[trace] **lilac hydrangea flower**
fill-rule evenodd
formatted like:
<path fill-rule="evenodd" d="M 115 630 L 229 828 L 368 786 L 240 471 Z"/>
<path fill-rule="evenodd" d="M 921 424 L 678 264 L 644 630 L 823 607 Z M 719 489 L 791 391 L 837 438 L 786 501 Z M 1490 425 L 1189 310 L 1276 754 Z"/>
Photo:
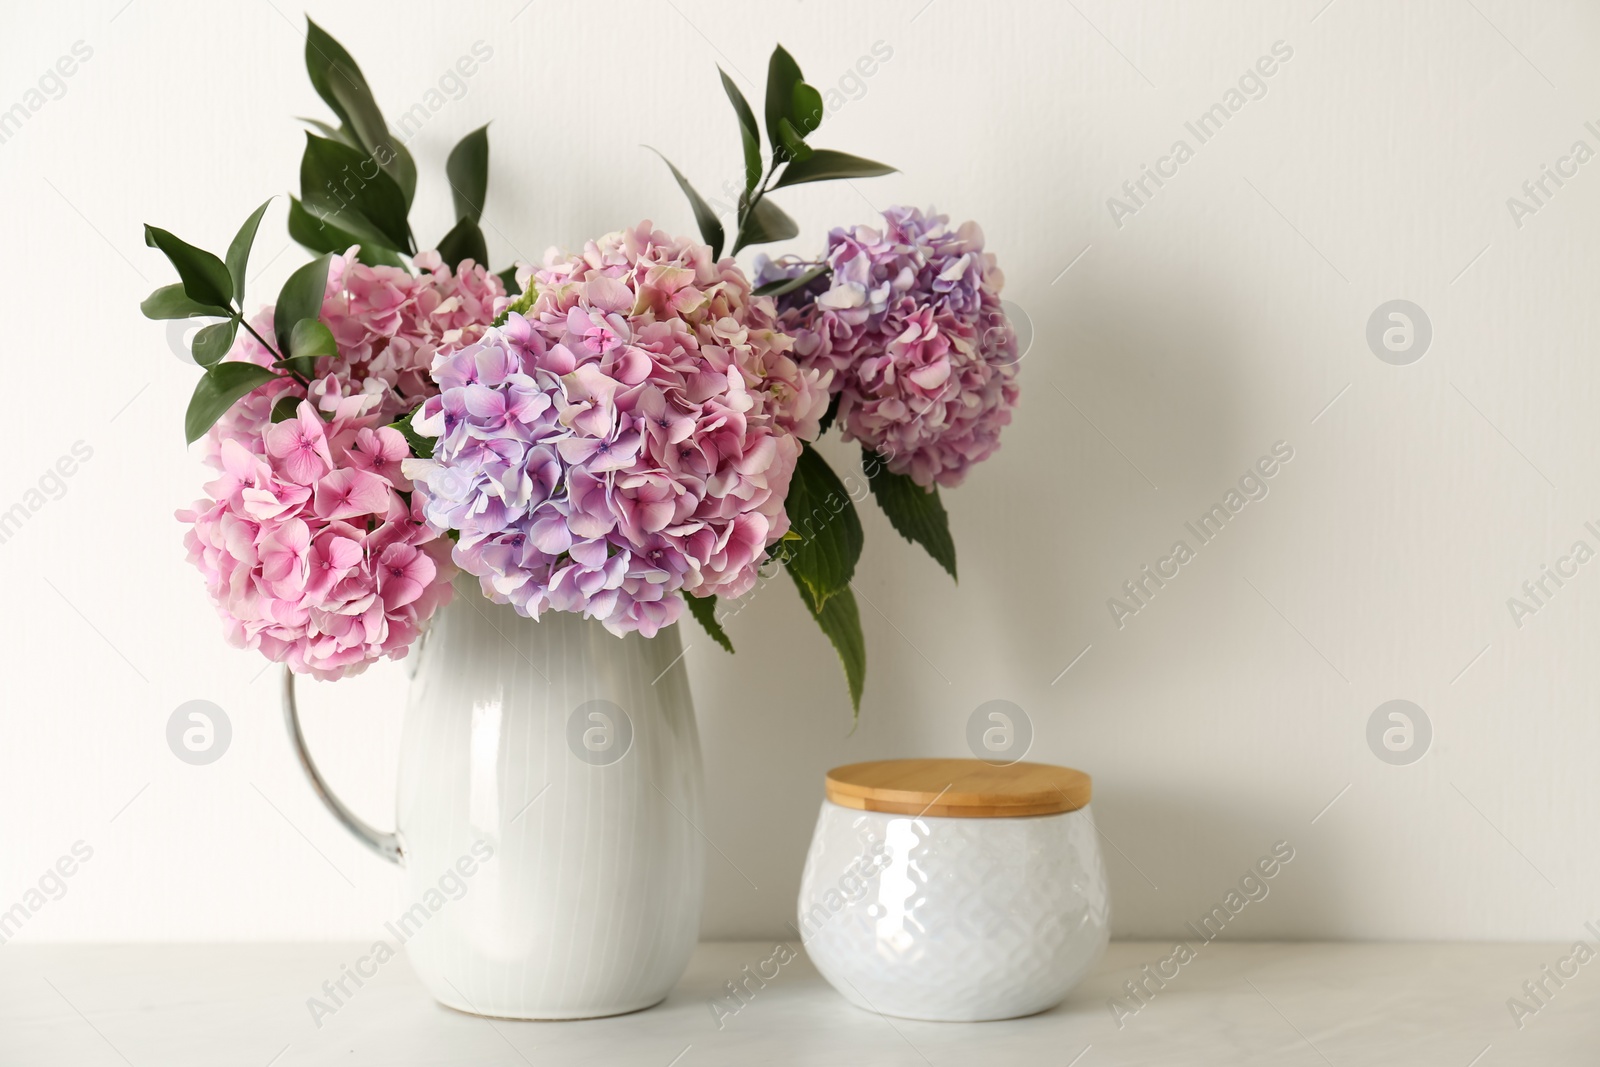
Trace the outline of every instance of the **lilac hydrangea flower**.
<path fill-rule="evenodd" d="M 1017 338 L 999 302 L 1003 278 L 992 254 L 983 252 L 983 233 L 972 221 L 950 230 L 947 217 L 904 207 L 888 208 L 884 226 L 831 230 L 825 262 L 832 273 L 782 298 L 779 323 L 796 337 L 795 352 L 802 364 L 832 373 L 842 434 L 884 457 L 891 471 L 908 475 L 924 487 L 959 485 L 970 467 L 994 454 L 1017 401 Z M 810 266 L 797 261 L 775 262 L 759 257 L 757 283 L 796 277 Z"/>
<path fill-rule="evenodd" d="M 590 242 L 580 256 L 551 256 L 524 281 L 537 295 L 530 307 L 474 342 L 437 356 L 431 373 L 440 390 L 413 417 L 416 431 L 438 439 L 432 459 L 406 461 L 425 516 L 435 528 L 460 531 L 453 559 L 480 580 L 486 595 L 536 619 L 545 610 L 581 612 L 619 635 L 636 630 L 648 637 L 680 618 L 684 595 L 737 597 L 752 588 L 768 548 L 789 529 L 783 503 L 805 433 L 813 437 L 829 396 L 827 371 L 802 368 L 789 354 L 793 340 L 776 328 L 771 299 L 750 297 L 750 283 L 729 258 L 713 262 L 708 246 L 656 232 L 647 223 Z"/>

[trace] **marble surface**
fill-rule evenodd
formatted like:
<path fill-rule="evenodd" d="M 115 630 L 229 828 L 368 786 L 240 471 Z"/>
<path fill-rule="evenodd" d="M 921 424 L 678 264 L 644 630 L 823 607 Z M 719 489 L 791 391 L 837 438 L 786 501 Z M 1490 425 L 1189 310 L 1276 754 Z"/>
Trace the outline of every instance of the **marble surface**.
<path fill-rule="evenodd" d="M 920 1023 L 878 1016 L 850 1006 L 822 981 L 795 943 L 702 943 L 685 977 L 661 1006 L 632 1015 L 584 1022 L 522 1023 L 479 1019 L 439 1006 L 428 996 L 402 956 L 381 964 L 337 1007 L 320 988 L 369 951 L 364 945 L 0 946 L 0 1064 L 156 1067 L 198 1065 L 390 1067 L 638 1064 L 647 1067 L 774 1064 L 934 1067 L 994 1063 L 1092 1067 L 1132 1064 L 1493 1067 L 1500 1064 L 1592 1065 L 1600 1061 L 1600 962 L 1564 965 L 1577 973 L 1536 1006 L 1520 987 L 1570 956 L 1571 946 L 1521 943 L 1425 944 L 1229 943 L 1200 944 L 1172 978 L 1118 1027 L 1107 1001 L 1173 951 L 1167 943 L 1118 942 L 1063 1006 L 1030 1018 L 994 1023 Z M 710 1006 L 748 971 L 773 975 L 735 1010 Z M 337 1009 L 314 1022 L 306 1001 L 314 995 Z M 1506 1001 L 1514 995 L 1538 1011 L 1514 1021 Z"/>

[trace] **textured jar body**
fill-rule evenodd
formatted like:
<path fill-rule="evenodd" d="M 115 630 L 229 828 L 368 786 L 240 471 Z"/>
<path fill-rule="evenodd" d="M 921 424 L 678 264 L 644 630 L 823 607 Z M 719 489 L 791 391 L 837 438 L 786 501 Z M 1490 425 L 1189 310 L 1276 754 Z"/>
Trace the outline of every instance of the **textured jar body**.
<path fill-rule="evenodd" d="M 420 651 L 404 726 L 396 821 L 408 879 L 407 909 L 389 927 L 390 937 L 402 940 L 413 966 L 438 1001 L 467 1012 L 513 1018 L 560 1019 L 619 1014 L 659 1003 L 679 978 L 697 941 L 703 882 L 701 762 L 693 709 L 676 626 L 647 641 L 636 633 L 619 639 L 592 620 L 553 611 L 535 623 L 466 589 L 436 619 Z"/>
<path fill-rule="evenodd" d="M 824 801 L 806 863 L 799 898 L 799 930 L 814 965 L 847 1000 L 867 1010 L 901 1017 L 946 1021 L 973 1021 L 1026 1016 L 1056 1006 L 1097 960 L 1108 942 L 1109 922 L 1106 876 L 1089 807 L 1061 814 L 1014 818 L 917 817 L 857 810 Z"/>

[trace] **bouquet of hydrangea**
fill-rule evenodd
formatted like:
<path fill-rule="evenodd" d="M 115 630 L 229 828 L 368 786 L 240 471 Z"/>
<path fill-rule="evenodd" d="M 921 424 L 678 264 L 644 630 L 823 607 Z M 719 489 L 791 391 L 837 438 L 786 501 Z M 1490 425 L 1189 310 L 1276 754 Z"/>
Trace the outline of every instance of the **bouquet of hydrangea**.
<path fill-rule="evenodd" d="M 690 202 L 701 240 L 674 236 L 645 222 L 598 237 L 577 251 L 491 273 L 481 223 L 489 159 L 486 127 L 465 136 L 445 164 L 458 221 L 432 250 L 419 251 L 408 218 L 418 179 L 413 159 L 388 129 L 354 59 L 313 22 L 304 52 L 311 81 L 339 123 L 312 122 L 301 164 L 301 195 L 289 199 L 288 232 L 317 257 L 291 274 L 272 305 L 247 313 L 243 282 L 263 203 L 218 257 L 151 226 L 145 240 L 168 256 L 180 278 L 143 302 L 149 318 L 209 318 L 191 344 L 202 373 L 185 418 L 187 440 L 201 441 L 217 476 L 179 520 L 230 642 L 325 680 L 355 674 L 380 657 L 401 658 L 452 593 L 458 571 L 476 578 L 483 595 L 535 620 L 548 611 L 579 612 L 613 632 L 653 636 L 688 612 L 731 652 L 716 608 L 782 568 L 839 654 L 855 708 L 865 679 L 865 648 L 851 585 L 863 538 L 851 494 L 813 445 L 831 426 L 860 446 L 870 491 L 896 530 L 956 576 L 955 551 L 939 494 L 994 452 L 1017 399 L 1017 341 L 1000 305 L 1001 276 L 977 226 L 910 208 L 890 208 L 878 224 L 834 228 L 819 259 L 757 257 L 753 279 L 725 255 L 723 221 L 675 166 L 666 164 Z M 721 80 L 736 114 L 745 164 L 732 250 L 796 237 L 799 229 L 768 194 L 801 183 L 889 174 L 891 167 L 809 143 L 824 113 L 820 96 L 781 46 L 769 63 L 763 140 L 752 107 L 726 73 Z"/>

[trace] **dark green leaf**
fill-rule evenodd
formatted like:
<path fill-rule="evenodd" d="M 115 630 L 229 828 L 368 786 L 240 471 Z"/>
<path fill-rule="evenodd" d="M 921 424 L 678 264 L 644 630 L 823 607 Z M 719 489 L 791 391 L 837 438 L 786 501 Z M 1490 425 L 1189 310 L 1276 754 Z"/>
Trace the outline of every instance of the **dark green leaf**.
<path fill-rule="evenodd" d="M 522 290 L 516 278 L 517 268 L 515 264 L 496 274 L 503 281 L 507 295 L 518 296 Z"/>
<path fill-rule="evenodd" d="M 955 579 L 957 575 L 956 551 L 948 526 L 948 518 L 936 488 L 926 491 L 908 476 L 889 471 L 886 462 L 875 454 L 863 449 L 863 466 L 874 497 L 896 531 L 909 541 L 922 545 L 935 560 Z"/>
<path fill-rule="evenodd" d="M 419 434 L 412 424 L 413 413 L 404 416 L 390 426 L 395 429 L 405 438 L 414 456 L 421 459 L 432 459 L 436 439 Z"/>
<path fill-rule="evenodd" d="M 341 45 L 308 18 L 305 56 L 308 73 L 314 88 L 340 119 L 356 142 L 395 182 L 408 209 L 414 196 L 416 181 L 415 165 L 407 150 L 389 131 L 358 65 Z"/>
<path fill-rule="evenodd" d="M 754 289 L 751 294 L 758 296 L 781 296 L 805 287 L 818 278 L 829 272 L 827 265 L 818 265 L 794 277 L 785 279 L 776 279 Z"/>
<path fill-rule="evenodd" d="M 196 332 L 191 344 L 191 350 L 197 364 L 203 367 L 208 367 L 219 362 L 227 353 L 232 346 L 238 329 L 240 320 L 236 318 L 230 318 L 224 321 L 209 325 Z"/>
<path fill-rule="evenodd" d="M 304 402 L 305 398 L 290 393 L 281 397 L 275 402 L 271 412 L 271 422 L 275 424 L 295 417 L 300 403 Z"/>
<path fill-rule="evenodd" d="M 791 162 L 773 185 L 774 189 L 803 183 L 838 179 L 875 177 L 895 172 L 895 168 L 877 162 L 841 152 L 824 149 L 816 149 L 805 159 Z"/>
<path fill-rule="evenodd" d="M 848 492 L 820 454 L 809 446 L 803 446 L 784 505 L 797 539 L 781 542 L 788 569 L 806 584 L 814 604 L 822 605 L 832 596 L 847 588 L 862 550 L 863 536 L 860 521 Z"/>
<path fill-rule="evenodd" d="M 469 259 L 480 265 L 486 264 L 488 257 L 485 238 L 480 227 L 473 219 L 463 216 L 449 233 L 438 242 L 437 250 L 444 261 L 453 268 L 457 268 L 465 260 Z"/>
<path fill-rule="evenodd" d="M 487 191 L 489 150 L 486 125 L 464 136 L 452 150 L 447 160 L 446 169 L 447 178 L 451 186 L 455 212 L 458 218 L 467 218 L 476 223 L 480 221 Z"/>
<path fill-rule="evenodd" d="M 762 174 L 762 160 L 759 129 L 752 109 L 737 85 L 719 68 L 719 74 L 726 93 L 736 112 L 739 122 L 745 165 L 746 193 L 752 192 L 760 181 Z"/>
<path fill-rule="evenodd" d="M 376 167 L 373 160 L 358 150 L 338 142 L 308 134 L 300 172 L 302 199 L 307 208 L 361 239 L 362 243 L 375 242 L 393 250 L 410 253 L 413 249 L 407 217 L 408 204 L 400 188 L 388 174 Z"/>
<path fill-rule="evenodd" d="M 713 260 L 720 259 L 724 237 L 724 233 L 722 225 L 716 214 L 676 167 L 658 151 L 649 146 L 645 146 L 657 154 L 668 167 L 680 187 L 690 202 L 696 222 L 704 242 L 711 247 Z"/>
<path fill-rule="evenodd" d="M 174 283 L 157 289 L 140 304 L 141 310 L 146 317 L 155 320 L 163 320 L 193 317 L 220 317 L 232 314 L 228 308 L 201 304 L 190 299 L 186 294 L 182 283 Z"/>
<path fill-rule="evenodd" d="M 308 19 L 305 56 L 309 78 L 318 95 L 330 106 L 345 124 L 349 126 L 349 116 L 343 102 L 333 94 L 330 82 L 330 76 L 338 76 L 365 87 L 365 82 L 357 64 L 345 49 L 312 20 Z"/>
<path fill-rule="evenodd" d="M 202 377 L 196 387 L 185 416 L 186 442 L 191 444 L 205 434 L 223 413 L 239 399 L 261 385 L 277 377 L 271 370 L 252 363 L 237 361 L 216 363 Z"/>
<path fill-rule="evenodd" d="M 734 255 L 743 248 L 752 245 L 772 242 L 792 238 L 798 234 L 798 227 L 795 221 L 769 200 L 764 198 L 757 200 L 744 222 L 732 251 Z"/>
<path fill-rule="evenodd" d="M 321 217 L 307 209 L 299 199 L 291 196 L 288 214 L 288 229 L 290 237 L 314 253 L 333 252 L 342 253 L 351 246 L 359 243 L 359 239 L 353 234 L 336 226 L 331 216 Z"/>
<path fill-rule="evenodd" d="M 321 218 L 305 207 L 299 199 L 291 197 L 288 218 L 288 232 L 293 239 L 314 253 L 334 252 L 342 254 L 353 245 L 361 245 L 358 254 L 360 261 L 372 266 L 382 265 L 404 267 L 404 263 L 396 253 L 378 243 L 364 243 L 361 237 L 337 227 L 331 220 L 332 216 Z"/>
<path fill-rule="evenodd" d="M 779 132 L 780 120 L 787 118 L 798 128 L 793 111 L 795 88 L 804 81 L 799 66 L 786 50 L 780 45 L 775 48 L 769 62 L 765 101 L 765 125 L 775 161 L 780 161 L 785 158 L 785 147 Z"/>
<path fill-rule="evenodd" d="M 836 418 L 840 403 L 842 393 L 835 393 L 832 398 L 824 414 L 819 421 L 818 437 L 820 438 L 831 426 Z"/>
<path fill-rule="evenodd" d="M 319 320 L 332 254 L 326 254 L 298 268 L 284 284 L 276 303 L 274 315 L 274 331 L 281 355 L 290 353 L 293 329 L 303 319 Z"/>
<path fill-rule="evenodd" d="M 731 641 L 715 616 L 716 596 L 698 597 L 685 594 L 685 599 L 690 612 L 696 620 L 714 641 L 731 654 L 734 650 Z"/>
<path fill-rule="evenodd" d="M 335 127 L 323 121 L 299 116 L 298 121 L 303 122 L 319 131 L 325 137 L 355 147 L 360 148 L 354 136 L 348 128 L 343 126 Z"/>
<path fill-rule="evenodd" d="M 795 85 L 793 90 L 789 115 L 790 120 L 802 137 L 807 137 L 819 127 L 824 115 L 823 99 L 819 90 L 803 81 Z"/>
<path fill-rule="evenodd" d="M 779 127 L 780 137 L 784 144 L 787 157 L 795 161 L 803 161 L 809 158 L 813 151 L 805 141 L 803 136 L 789 118 L 785 117 L 779 120 Z"/>
<path fill-rule="evenodd" d="M 800 592 L 803 601 L 822 631 L 834 646 L 842 665 L 851 697 L 854 714 L 858 717 L 866 670 L 866 650 L 857 607 L 853 593 L 847 588 L 835 594 L 820 606 L 816 604 L 802 579 L 791 569 L 791 574 Z"/>
<path fill-rule="evenodd" d="M 249 256 L 259 225 L 262 215 L 271 202 L 270 198 L 258 207 L 240 228 L 233 239 L 226 254 L 226 266 L 232 278 L 232 294 L 242 310 L 245 291 L 246 271 Z"/>
<path fill-rule="evenodd" d="M 185 293 L 192 301 L 203 305 L 227 307 L 231 305 L 232 280 L 226 265 L 215 255 L 187 243 L 165 230 L 145 225 L 145 239 L 148 246 L 160 249 L 178 271 Z"/>

